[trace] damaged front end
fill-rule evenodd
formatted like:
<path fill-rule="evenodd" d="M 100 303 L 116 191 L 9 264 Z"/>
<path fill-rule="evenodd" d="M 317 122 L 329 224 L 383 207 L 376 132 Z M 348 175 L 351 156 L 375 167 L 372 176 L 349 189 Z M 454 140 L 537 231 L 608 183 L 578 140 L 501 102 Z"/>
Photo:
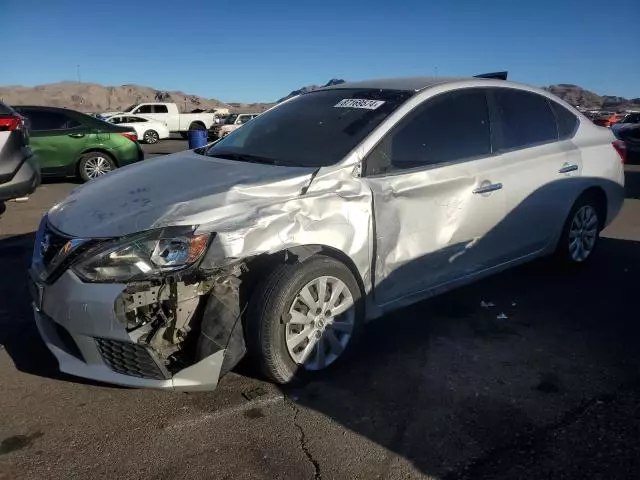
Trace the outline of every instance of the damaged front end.
<path fill-rule="evenodd" d="M 352 265 L 367 293 L 371 282 L 371 194 L 367 186 L 354 177 L 352 165 L 324 172 L 317 169 L 252 165 L 250 173 L 240 161 L 225 166 L 239 171 L 218 178 L 221 188 L 213 194 L 194 193 L 188 184 L 174 190 L 189 193 L 190 201 L 167 200 L 158 181 L 142 188 L 128 186 L 131 201 L 155 199 L 146 209 L 128 209 L 130 204 L 95 206 L 94 189 L 84 190 L 57 206 L 44 218 L 36 240 L 33 263 L 36 287 L 44 290 L 43 300 L 34 302 L 34 315 L 42 337 L 57 359 L 60 370 L 73 375 L 126 386 L 187 391 L 215 389 L 220 377 L 232 369 L 246 353 L 243 318 L 244 308 L 252 292 L 275 265 L 320 252 L 330 252 Z M 61 251 L 59 267 L 57 254 L 50 253 L 42 261 L 38 252 L 47 243 L 53 251 Z M 113 182 L 108 178 L 97 185 L 123 188 L 129 177 Z M 67 345 L 63 336 L 77 345 L 78 355 Z M 254 170 L 268 178 L 257 182 Z M 240 174 L 248 176 L 244 182 L 237 181 Z M 204 159 L 186 165 L 201 165 Z M 234 185 L 221 187 L 232 180 Z"/>
<path fill-rule="evenodd" d="M 157 279 L 130 283 L 118 297 L 115 304 L 116 316 L 125 326 L 131 341 L 145 348 L 167 378 L 180 379 L 189 373 L 189 369 L 200 364 L 209 371 L 197 372 L 193 379 L 201 381 L 201 375 L 205 376 L 210 384 L 229 371 L 239 362 L 246 352 L 241 321 L 240 284 L 244 264 L 237 264 L 212 272 L 195 270 L 167 275 Z"/>
<path fill-rule="evenodd" d="M 53 228 L 45 217 L 37 233 L 31 272 L 36 323 L 45 342 L 57 358 L 60 370 L 79 376 L 135 387 L 172 388 L 182 390 L 207 390 L 215 388 L 220 376 L 232 369 L 245 354 L 240 297 L 241 276 L 246 267 L 243 261 L 238 260 L 214 267 L 201 268 L 201 260 L 216 234 L 198 231 L 192 226 L 165 227 L 114 239 L 84 240 L 66 236 Z"/>

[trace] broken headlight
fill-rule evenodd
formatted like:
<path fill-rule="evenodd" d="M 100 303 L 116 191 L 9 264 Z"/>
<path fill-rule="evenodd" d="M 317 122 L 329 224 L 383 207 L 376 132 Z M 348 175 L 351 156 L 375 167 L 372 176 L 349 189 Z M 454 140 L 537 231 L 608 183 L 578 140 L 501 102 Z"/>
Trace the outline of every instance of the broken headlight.
<path fill-rule="evenodd" d="M 97 247 L 88 251 L 71 267 L 82 279 L 91 282 L 124 282 L 157 275 L 164 272 L 178 270 L 194 263 L 201 258 L 208 245 L 211 234 L 207 233 L 194 235 L 195 227 L 169 227 L 124 237 L 117 240 L 104 242 Z"/>

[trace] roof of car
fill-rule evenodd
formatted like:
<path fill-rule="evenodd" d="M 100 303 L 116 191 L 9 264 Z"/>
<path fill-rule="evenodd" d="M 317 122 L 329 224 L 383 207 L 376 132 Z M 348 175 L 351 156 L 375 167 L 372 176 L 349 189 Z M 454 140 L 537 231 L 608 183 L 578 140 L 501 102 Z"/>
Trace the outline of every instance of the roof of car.
<path fill-rule="evenodd" d="M 62 107 L 47 106 L 33 105 L 15 105 L 14 108 L 19 109 L 39 109 L 44 110 L 61 111 L 78 113 L 82 113 L 84 112 L 79 112 L 76 110 L 71 109 Z"/>
<path fill-rule="evenodd" d="M 440 84 L 467 80 L 471 80 L 474 78 L 456 77 L 409 77 L 405 78 L 398 78 L 376 79 L 353 82 L 346 82 L 321 88 L 320 90 L 357 88 L 376 89 L 402 90 L 411 91 L 419 91 L 435 85 Z"/>

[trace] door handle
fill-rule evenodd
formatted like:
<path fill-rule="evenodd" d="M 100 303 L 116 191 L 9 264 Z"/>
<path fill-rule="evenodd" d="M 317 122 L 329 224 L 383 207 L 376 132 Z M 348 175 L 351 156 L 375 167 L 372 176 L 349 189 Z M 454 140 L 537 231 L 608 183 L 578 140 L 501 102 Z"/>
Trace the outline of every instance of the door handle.
<path fill-rule="evenodd" d="M 482 194 L 489 193 L 502 189 L 503 186 L 502 183 L 490 183 L 486 181 L 481 184 L 481 186 L 473 190 L 474 195 L 475 194 Z"/>
<path fill-rule="evenodd" d="M 567 173 L 578 170 L 578 165 L 565 163 L 562 168 L 561 167 L 558 171 L 558 173 Z"/>
<path fill-rule="evenodd" d="M 72 133 L 67 135 L 70 137 L 75 138 L 81 138 L 85 136 L 85 134 L 81 133 Z"/>

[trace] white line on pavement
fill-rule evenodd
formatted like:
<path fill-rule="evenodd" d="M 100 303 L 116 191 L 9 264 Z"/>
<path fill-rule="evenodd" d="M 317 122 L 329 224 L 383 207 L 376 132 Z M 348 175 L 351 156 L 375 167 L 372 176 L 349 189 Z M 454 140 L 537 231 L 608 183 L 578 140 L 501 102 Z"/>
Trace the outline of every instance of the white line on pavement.
<path fill-rule="evenodd" d="M 175 431 L 194 427 L 203 423 L 204 422 L 208 422 L 236 415 L 248 410 L 256 408 L 268 406 L 284 400 L 284 396 L 281 394 L 275 396 L 259 399 L 252 400 L 245 403 L 224 409 L 223 409 L 194 418 L 188 419 L 184 421 L 178 421 L 165 427 L 165 431 Z"/>

